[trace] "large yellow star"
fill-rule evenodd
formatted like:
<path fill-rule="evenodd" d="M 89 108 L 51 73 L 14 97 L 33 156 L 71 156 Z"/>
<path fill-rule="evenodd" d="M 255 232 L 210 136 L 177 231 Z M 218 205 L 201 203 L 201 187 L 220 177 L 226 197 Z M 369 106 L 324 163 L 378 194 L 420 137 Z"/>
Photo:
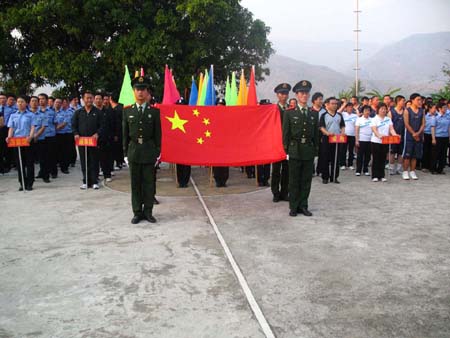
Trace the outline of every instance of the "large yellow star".
<path fill-rule="evenodd" d="M 197 109 L 194 109 L 193 111 L 193 115 L 197 117 L 199 117 L 200 113 Z"/>
<path fill-rule="evenodd" d="M 208 130 L 204 133 L 207 138 L 210 138 L 212 133 Z"/>
<path fill-rule="evenodd" d="M 204 141 L 203 138 L 197 138 L 197 143 L 201 145 L 205 142 Z"/>
<path fill-rule="evenodd" d="M 165 117 L 172 123 L 171 130 L 179 129 L 183 132 L 186 133 L 184 126 L 188 121 L 189 120 L 185 120 L 181 119 L 176 111 L 174 111 L 174 117 Z"/>
<path fill-rule="evenodd" d="M 203 120 L 203 124 L 208 125 L 210 124 L 210 120 L 208 118 L 204 118 Z"/>

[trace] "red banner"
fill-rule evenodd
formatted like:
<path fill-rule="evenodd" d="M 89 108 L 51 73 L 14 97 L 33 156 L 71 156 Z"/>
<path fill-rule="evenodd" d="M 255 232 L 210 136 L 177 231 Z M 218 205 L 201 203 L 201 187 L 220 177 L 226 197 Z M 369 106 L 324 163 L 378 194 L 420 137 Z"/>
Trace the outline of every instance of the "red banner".
<path fill-rule="evenodd" d="M 347 143 L 347 136 L 345 135 L 338 134 L 336 135 L 329 136 L 329 143 Z"/>
<path fill-rule="evenodd" d="M 29 147 L 30 145 L 27 139 L 27 137 L 11 137 L 13 138 L 9 138 L 8 145 L 8 147 L 12 148 L 19 147 Z"/>
<path fill-rule="evenodd" d="M 197 106 L 175 105 L 160 105 L 162 134 L 161 160 L 165 162 L 192 165 L 231 166 L 244 166 L 277 162 L 286 158 L 282 143 L 282 136 L 280 116 L 277 105 L 245 106 Z"/>
<path fill-rule="evenodd" d="M 382 144 L 400 144 L 401 139 L 399 135 L 394 135 L 396 136 L 383 136 L 382 139 Z"/>
<path fill-rule="evenodd" d="M 75 139 L 76 146 L 97 147 L 97 138 L 93 137 L 80 137 L 77 139 Z"/>

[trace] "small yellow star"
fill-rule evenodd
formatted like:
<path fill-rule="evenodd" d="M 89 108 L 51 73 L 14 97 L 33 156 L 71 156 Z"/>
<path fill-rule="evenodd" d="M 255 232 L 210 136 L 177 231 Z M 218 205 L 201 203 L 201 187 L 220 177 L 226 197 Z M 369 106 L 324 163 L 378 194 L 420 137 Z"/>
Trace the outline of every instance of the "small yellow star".
<path fill-rule="evenodd" d="M 204 133 L 205 135 L 205 136 L 209 138 L 210 136 L 211 138 L 212 133 L 208 130 Z"/>
<path fill-rule="evenodd" d="M 206 118 L 203 119 L 203 124 L 208 125 L 210 124 L 210 120 Z"/>
<path fill-rule="evenodd" d="M 202 145 L 204 142 L 203 138 L 198 138 L 197 141 L 198 144 Z"/>
<path fill-rule="evenodd" d="M 179 129 L 183 132 L 186 133 L 184 126 L 188 121 L 189 120 L 185 120 L 181 119 L 176 111 L 174 111 L 174 117 L 165 117 L 172 123 L 171 130 Z"/>
<path fill-rule="evenodd" d="M 193 115 L 197 117 L 199 117 L 200 113 L 196 108 L 194 111 L 193 109 Z"/>

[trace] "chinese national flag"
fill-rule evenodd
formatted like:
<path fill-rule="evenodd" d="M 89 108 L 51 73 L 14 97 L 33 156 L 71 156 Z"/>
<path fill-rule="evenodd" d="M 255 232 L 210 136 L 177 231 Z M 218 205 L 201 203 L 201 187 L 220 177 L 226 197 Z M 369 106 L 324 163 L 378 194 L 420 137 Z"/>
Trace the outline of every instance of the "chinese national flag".
<path fill-rule="evenodd" d="M 286 158 L 282 143 L 282 137 L 280 115 L 276 105 L 246 106 L 197 106 L 175 105 L 160 105 L 162 134 L 161 161 L 189 165 L 222 166 L 244 166 L 277 162 Z"/>

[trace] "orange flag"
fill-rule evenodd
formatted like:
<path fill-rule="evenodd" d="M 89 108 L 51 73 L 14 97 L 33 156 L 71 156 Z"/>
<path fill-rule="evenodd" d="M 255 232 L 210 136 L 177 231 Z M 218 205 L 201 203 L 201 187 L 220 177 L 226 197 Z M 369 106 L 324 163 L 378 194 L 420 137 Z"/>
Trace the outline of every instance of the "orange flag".
<path fill-rule="evenodd" d="M 256 91 L 255 75 L 255 71 L 254 66 L 252 66 L 248 91 L 247 101 L 247 105 L 252 106 L 254 106 L 258 104 L 258 101 Z"/>

